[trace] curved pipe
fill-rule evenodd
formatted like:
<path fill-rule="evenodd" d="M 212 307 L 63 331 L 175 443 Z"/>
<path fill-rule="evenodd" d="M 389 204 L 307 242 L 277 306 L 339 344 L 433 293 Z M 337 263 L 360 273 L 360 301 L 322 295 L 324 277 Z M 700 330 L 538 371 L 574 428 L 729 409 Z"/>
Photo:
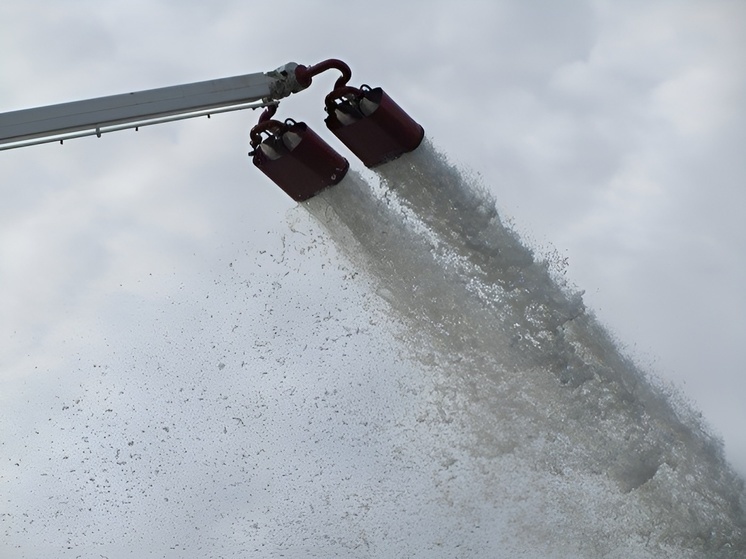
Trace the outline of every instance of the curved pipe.
<path fill-rule="evenodd" d="M 337 69 L 343 74 L 335 83 L 335 88 L 344 87 L 351 78 L 351 70 L 346 63 L 338 59 L 329 59 L 308 67 L 300 65 L 295 70 L 297 82 L 304 87 L 310 87 L 313 77 L 329 69 Z"/>
<path fill-rule="evenodd" d="M 270 119 L 276 113 L 278 108 L 278 104 L 273 104 L 267 106 L 258 119 L 258 123 L 264 122 Z"/>

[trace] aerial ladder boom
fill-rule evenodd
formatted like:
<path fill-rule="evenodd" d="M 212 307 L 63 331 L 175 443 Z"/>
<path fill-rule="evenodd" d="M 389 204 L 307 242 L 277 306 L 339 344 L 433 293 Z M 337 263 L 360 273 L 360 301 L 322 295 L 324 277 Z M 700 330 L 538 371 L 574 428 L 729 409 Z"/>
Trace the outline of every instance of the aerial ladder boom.
<path fill-rule="evenodd" d="M 339 59 L 329 59 L 311 66 L 289 63 L 271 72 L 251 74 L 7 112 L 0 114 L 0 150 L 9 149 L 93 135 L 100 136 L 107 132 L 242 109 L 266 107 L 249 134 L 253 164 L 296 201 L 304 201 L 341 181 L 349 169 L 349 162 L 305 124 L 289 118 L 282 121 L 273 119 L 279 100 L 309 87 L 314 77 L 328 69 L 341 72 L 332 91 L 325 97 L 326 127 L 369 168 L 384 164 L 416 149 L 424 138 L 424 130 L 379 87 L 372 88 L 364 84 L 359 88 L 348 86 L 351 75 L 350 67 Z"/>
<path fill-rule="evenodd" d="M 302 89 L 295 78 L 296 63 L 289 63 L 271 72 L 250 74 L 78 101 L 14 111 L 0 114 L 0 150 L 9 149 L 91 135 L 118 130 L 236 110 L 263 107 Z"/>

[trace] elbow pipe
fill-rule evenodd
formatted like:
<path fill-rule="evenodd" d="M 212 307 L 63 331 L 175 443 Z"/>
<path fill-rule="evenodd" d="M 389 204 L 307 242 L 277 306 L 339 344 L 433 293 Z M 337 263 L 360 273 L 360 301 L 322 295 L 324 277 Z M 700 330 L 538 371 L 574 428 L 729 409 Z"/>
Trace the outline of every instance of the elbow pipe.
<path fill-rule="evenodd" d="M 296 79 L 299 84 L 305 88 L 310 86 L 313 77 L 327 70 L 332 69 L 339 70 L 342 74 L 335 83 L 334 89 L 344 87 L 351 78 L 351 70 L 346 63 L 338 59 L 329 59 L 311 66 L 304 66 L 300 65 L 295 69 Z"/>

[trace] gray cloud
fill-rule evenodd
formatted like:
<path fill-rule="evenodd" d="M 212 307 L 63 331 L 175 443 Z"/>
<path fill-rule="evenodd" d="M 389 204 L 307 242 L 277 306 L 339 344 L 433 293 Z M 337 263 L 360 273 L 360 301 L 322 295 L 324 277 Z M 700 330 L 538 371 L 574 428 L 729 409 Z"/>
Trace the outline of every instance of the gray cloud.
<path fill-rule="evenodd" d="M 569 258 L 568 276 L 629 351 L 692 399 L 725 442 L 726 454 L 740 472 L 746 473 L 742 362 L 746 236 L 742 216 L 744 175 L 744 7 L 739 3 L 578 3 L 560 8 L 553 3 L 474 2 L 458 10 L 448 3 L 381 3 L 372 11 L 330 2 L 276 2 L 272 4 L 159 2 L 142 8 L 102 2 L 66 4 L 5 2 L 0 8 L 0 47 L 5 54 L 0 92 L 2 110 L 270 69 L 290 60 L 308 64 L 333 55 L 351 62 L 354 81 L 382 85 L 425 126 L 429 136 L 455 160 L 478 173 L 504 212 L 536 246 Z M 120 504 L 135 491 L 154 491 L 135 504 L 153 509 L 144 517 L 130 504 L 122 517 L 146 533 L 151 523 L 188 543 L 211 541 L 183 531 L 159 492 L 178 492 L 186 511 L 212 497 L 205 478 L 240 476 L 242 449 L 225 447 L 221 425 L 235 435 L 240 424 L 218 405 L 226 394 L 232 406 L 272 393 L 270 417 L 285 427 L 263 420 L 239 441 L 247 448 L 279 438 L 276 462 L 264 462 L 241 490 L 256 496 L 249 508 L 232 514 L 261 524 L 251 545 L 274 538 L 262 520 L 265 472 L 297 465 L 291 454 L 297 445 L 327 467 L 339 436 L 313 445 L 304 439 L 303 410 L 333 382 L 346 394 L 327 404 L 331 418 L 346 399 L 362 405 L 345 373 L 350 366 L 370 375 L 362 393 L 374 399 L 382 393 L 375 374 L 395 382 L 397 373 L 415 386 L 418 376 L 391 356 L 379 369 L 369 364 L 393 349 L 396 329 L 361 285 L 343 302 L 329 285 L 347 289 L 343 259 L 307 230 L 311 225 L 291 212 L 291 225 L 308 236 L 287 232 L 286 212 L 294 205 L 250 166 L 246 135 L 258 114 L 247 112 L 1 153 L 0 259 L 3 416 L 4 503 L 33 494 L 36 501 L 77 491 L 89 497 L 100 490 L 66 471 L 66 486 L 34 488 L 34 478 L 17 474 L 14 460 L 35 461 L 28 473 L 44 474 L 42 462 L 72 449 L 75 470 L 97 470 L 133 434 L 184 456 L 154 452 L 172 475 L 170 483 L 154 482 L 153 465 L 143 451 L 131 475 L 120 469 L 107 478 Z M 337 332 L 356 331 L 366 314 L 357 307 L 367 305 L 389 334 L 366 335 L 348 349 L 324 341 L 322 313 L 341 309 Z M 303 118 L 324 136 L 322 97 L 334 79 L 325 75 L 309 92 L 283 102 L 281 115 Z M 253 376 L 254 390 L 231 395 L 243 362 L 282 359 L 289 353 L 295 360 L 284 383 Z M 162 400 L 205 381 L 204 403 L 180 408 Z M 74 534 L 102 512 L 75 509 L 64 526 Z M 297 347 L 300 331 L 314 344 L 313 363 L 306 366 Z M 205 436 L 197 442 L 162 426 L 176 420 Z M 309 375 L 318 385 L 295 397 L 280 398 Z M 345 462 L 365 447 L 350 440 L 337 457 Z M 314 501 L 332 495 L 328 487 L 305 496 L 309 518 Z M 417 460 L 405 451 L 396 473 L 403 476 Z M 214 538 L 231 533 L 213 510 Z M 107 421 L 112 399 L 128 424 Z M 219 388 L 219 362 L 233 372 Z M 381 440 L 390 433 L 388 420 L 379 418 Z M 96 426 L 72 419 L 74 408 Z M 350 437 L 356 436 L 335 419 L 332 425 Z M 267 345 L 244 350 L 246 339 Z M 350 355 L 328 358 L 329 347 Z M 265 316 L 252 324 L 251 311 Z"/>

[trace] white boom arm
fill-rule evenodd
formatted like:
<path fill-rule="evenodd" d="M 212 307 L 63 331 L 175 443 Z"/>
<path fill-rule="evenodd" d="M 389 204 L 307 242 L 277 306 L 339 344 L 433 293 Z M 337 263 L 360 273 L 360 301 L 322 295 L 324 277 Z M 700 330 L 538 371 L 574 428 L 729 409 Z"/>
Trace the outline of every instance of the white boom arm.
<path fill-rule="evenodd" d="M 236 110 L 265 106 L 304 88 L 296 81 L 295 73 L 296 63 L 289 63 L 271 72 L 251 74 L 97 98 L 9 112 L 0 113 L 0 150 L 9 149 L 85 136 L 118 130 Z"/>

